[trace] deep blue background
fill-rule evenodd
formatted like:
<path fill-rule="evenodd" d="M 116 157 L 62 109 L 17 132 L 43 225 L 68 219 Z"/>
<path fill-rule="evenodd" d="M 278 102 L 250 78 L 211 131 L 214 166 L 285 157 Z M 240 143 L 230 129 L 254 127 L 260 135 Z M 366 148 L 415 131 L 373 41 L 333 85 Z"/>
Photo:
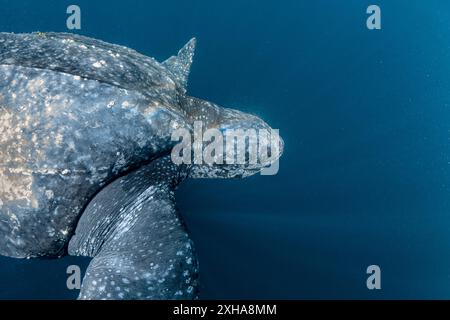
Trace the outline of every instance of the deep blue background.
<path fill-rule="evenodd" d="M 258 176 L 238 181 L 189 181 L 180 188 L 179 205 L 198 248 L 201 271 L 201 298 L 450 298 L 450 3 L 446 1 L 364 1 L 295 0 L 159 1 L 74 1 L 0 0 L 0 30 L 14 32 L 47 31 L 65 31 L 66 7 L 74 2 L 82 8 L 82 34 L 125 45 L 161 60 L 173 54 L 192 36 L 198 37 L 198 47 L 190 79 L 189 94 L 257 114 L 281 131 L 286 147 L 278 176 Z M 88 261 L 77 258 L 41 261 L 0 258 L 0 298 L 73 298 L 78 294 L 65 288 L 65 267 L 78 262 L 84 269 Z M 374 3 L 381 5 L 383 30 L 370 32 L 365 26 L 367 6 Z M 380 264 L 382 272 L 382 291 L 367 291 L 365 269 L 372 264 Z"/>

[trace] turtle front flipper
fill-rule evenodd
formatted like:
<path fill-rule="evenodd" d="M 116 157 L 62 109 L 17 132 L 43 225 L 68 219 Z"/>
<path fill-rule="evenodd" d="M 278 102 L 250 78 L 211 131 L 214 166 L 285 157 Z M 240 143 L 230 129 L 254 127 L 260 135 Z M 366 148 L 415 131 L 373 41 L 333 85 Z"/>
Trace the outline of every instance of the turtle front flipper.
<path fill-rule="evenodd" d="M 69 243 L 69 254 L 94 257 L 88 268 L 81 288 L 80 299 L 194 299 L 197 295 L 197 280 L 198 266 L 192 243 L 181 220 L 176 211 L 174 197 L 174 188 L 186 175 L 184 169 L 171 163 L 170 158 L 165 157 L 119 179 L 103 189 L 90 203 L 81 217 L 74 236 Z"/>

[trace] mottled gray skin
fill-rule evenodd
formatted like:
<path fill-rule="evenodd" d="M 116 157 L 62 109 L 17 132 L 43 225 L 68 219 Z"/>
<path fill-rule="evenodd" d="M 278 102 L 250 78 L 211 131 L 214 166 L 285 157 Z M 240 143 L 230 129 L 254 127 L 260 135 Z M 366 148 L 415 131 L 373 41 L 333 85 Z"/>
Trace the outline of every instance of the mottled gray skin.
<path fill-rule="evenodd" d="M 173 165 L 170 158 L 166 156 L 151 163 L 115 181 L 102 190 L 88 205 L 78 224 L 76 233 L 69 243 L 69 254 L 94 257 L 84 278 L 80 295 L 80 299 L 194 299 L 197 295 L 197 282 L 198 266 L 192 244 L 175 208 L 174 188 L 187 177 L 188 171 L 186 167 Z"/>
<path fill-rule="evenodd" d="M 93 257 L 86 274 L 80 295 L 80 299 L 183 299 L 196 297 L 197 262 L 192 244 L 175 209 L 174 192 L 177 185 L 186 177 L 218 178 L 244 177 L 258 172 L 265 164 L 251 165 L 175 166 L 168 155 L 174 144 L 171 138 L 172 130 L 182 127 L 191 129 L 194 121 L 202 119 L 208 128 L 270 128 L 265 122 L 256 117 L 186 96 L 186 85 L 195 46 L 195 39 L 191 40 L 178 54 L 161 63 L 127 48 L 72 34 L 47 33 L 19 34 L 0 33 L 0 254 L 16 258 L 58 257 L 67 253 Z"/>

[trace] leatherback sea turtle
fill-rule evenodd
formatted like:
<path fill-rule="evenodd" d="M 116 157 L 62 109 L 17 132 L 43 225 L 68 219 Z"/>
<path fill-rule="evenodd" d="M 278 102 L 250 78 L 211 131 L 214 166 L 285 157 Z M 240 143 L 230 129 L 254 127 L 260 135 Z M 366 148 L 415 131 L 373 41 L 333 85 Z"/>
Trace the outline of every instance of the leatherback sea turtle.
<path fill-rule="evenodd" d="M 254 165 L 218 164 L 175 165 L 169 155 L 175 143 L 171 137 L 174 130 L 181 127 L 192 129 L 194 121 L 201 120 L 208 128 L 268 129 L 268 125 L 257 117 L 187 96 L 186 86 L 196 42 L 193 38 L 174 56 L 162 63 L 128 48 L 73 34 L 51 33 L 13 34 L 0 32 L 0 254 L 16 258 L 59 257 L 67 254 L 93 257 L 82 283 L 79 299 L 188 299 L 197 297 L 197 262 L 192 243 L 175 208 L 174 189 L 186 177 L 244 177 L 257 172 L 268 164 L 262 161 Z"/>

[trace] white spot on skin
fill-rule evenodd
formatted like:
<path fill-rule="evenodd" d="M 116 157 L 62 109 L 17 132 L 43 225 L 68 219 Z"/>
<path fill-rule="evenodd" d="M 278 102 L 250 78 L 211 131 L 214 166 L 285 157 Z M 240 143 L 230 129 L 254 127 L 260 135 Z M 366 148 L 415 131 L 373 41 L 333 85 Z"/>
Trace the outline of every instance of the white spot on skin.
<path fill-rule="evenodd" d="M 44 80 L 39 78 L 30 80 L 29 81 L 27 84 L 27 89 L 33 94 L 37 92 L 42 90 L 44 84 Z"/>
<path fill-rule="evenodd" d="M 49 227 L 48 229 L 47 227 L 47 232 L 50 237 L 53 237 L 55 234 L 55 229 L 51 227 Z"/>
<path fill-rule="evenodd" d="M 45 194 L 48 200 L 49 198 L 49 200 L 53 199 L 54 195 L 54 194 L 53 190 L 47 190 L 46 189 Z"/>
<path fill-rule="evenodd" d="M 20 222 L 15 214 L 11 212 L 7 211 L 7 215 L 10 221 L 13 225 L 13 230 L 15 230 L 19 229 L 20 225 Z M 20 239 L 17 240 L 20 241 Z"/>
<path fill-rule="evenodd" d="M 101 61 L 95 61 L 97 62 L 93 63 L 93 66 L 96 68 L 100 68 L 106 65 L 106 62 L 103 60 L 99 60 Z"/>
<path fill-rule="evenodd" d="M 34 208 L 38 208 L 38 202 L 34 195 L 32 191 L 33 177 L 25 171 L 27 170 L 6 168 L 7 169 L 0 168 L 0 177 L 3 177 L 0 181 L 0 193 L 6 200 L 13 201 L 21 201 L 26 203 Z"/>
<path fill-rule="evenodd" d="M 63 135 L 60 133 L 58 133 L 55 138 L 55 141 L 56 145 L 60 145 L 61 144 L 63 139 Z"/>

